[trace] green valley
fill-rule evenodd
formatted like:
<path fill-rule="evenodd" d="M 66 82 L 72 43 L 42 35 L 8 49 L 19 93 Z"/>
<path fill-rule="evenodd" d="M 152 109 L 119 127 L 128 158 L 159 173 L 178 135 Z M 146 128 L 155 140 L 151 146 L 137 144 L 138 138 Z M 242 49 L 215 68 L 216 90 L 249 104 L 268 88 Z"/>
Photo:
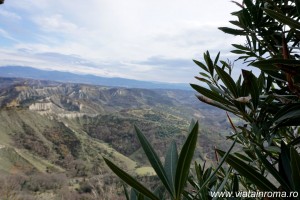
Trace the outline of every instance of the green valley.
<path fill-rule="evenodd" d="M 189 124 L 192 119 L 199 120 L 201 133 L 198 144 L 199 150 L 196 154 L 196 158 L 210 161 L 214 161 L 214 146 L 226 148 L 225 136 L 229 134 L 229 125 L 225 119 L 225 113 L 212 107 L 199 103 L 192 91 L 176 90 L 119 88 L 70 83 L 63 83 L 25 79 L 1 78 L 0 97 L 0 171 L 1 175 L 0 182 L 10 188 L 11 192 L 7 193 L 5 187 L 0 191 L 0 195 L 5 195 L 12 199 L 22 196 L 23 197 L 43 199 L 104 199 L 121 198 L 122 188 L 119 181 L 110 171 L 101 157 L 107 157 L 139 179 L 145 179 L 147 183 L 151 184 L 155 183 L 154 172 L 146 159 L 134 132 L 134 124 L 142 130 L 153 145 L 162 159 L 168 145 L 173 139 L 180 146 L 186 137 Z"/>

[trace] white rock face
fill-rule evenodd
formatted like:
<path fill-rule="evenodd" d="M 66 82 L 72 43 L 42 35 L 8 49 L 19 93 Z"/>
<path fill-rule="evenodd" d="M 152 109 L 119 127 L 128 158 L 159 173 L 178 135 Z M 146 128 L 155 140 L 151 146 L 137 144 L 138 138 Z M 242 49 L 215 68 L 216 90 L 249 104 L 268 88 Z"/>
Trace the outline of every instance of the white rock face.
<path fill-rule="evenodd" d="M 66 118 L 71 119 L 84 116 L 86 114 L 82 113 L 67 113 L 63 114 L 57 114 L 58 116 Z"/>
<path fill-rule="evenodd" d="M 50 101 L 49 103 L 33 103 L 33 104 L 29 106 L 29 110 L 38 111 L 46 111 L 51 110 L 51 109 L 53 105 Z"/>

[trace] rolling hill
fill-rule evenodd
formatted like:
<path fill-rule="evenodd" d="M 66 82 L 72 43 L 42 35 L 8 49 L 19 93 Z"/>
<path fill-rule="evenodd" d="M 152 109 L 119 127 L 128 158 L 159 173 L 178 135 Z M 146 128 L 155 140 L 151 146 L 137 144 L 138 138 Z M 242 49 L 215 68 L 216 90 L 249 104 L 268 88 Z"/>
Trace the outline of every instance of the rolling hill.
<path fill-rule="evenodd" d="M 107 157 L 135 176 L 143 178 L 153 174 L 135 136 L 134 125 L 140 128 L 155 148 L 162 159 L 165 151 L 169 144 L 174 139 L 180 147 L 186 137 L 189 124 L 192 118 L 199 120 L 201 129 L 201 133 L 198 143 L 199 150 L 196 154 L 195 159 L 214 160 L 213 149 L 215 145 L 226 147 L 225 136 L 228 132 L 228 124 L 225 117 L 225 113 L 199 102 L 192 91 L 163 89 L 147 89 L 100 86 L 72 83 L 63 83 L 51 81 L 15 78 L 0 78 L 0 174 L 28 177 L 23 187 L 31 195 L 38 195 L 30 186 L 31 177 L 40 176 L 45 178 L 49 174 L 63 174 L 69 186 L 66 191 L 77 191 L 78 195 L 85 194 L 90 192 L 82 192 L 85 184 L 101 184 L 108 181 L 107 187 L 121 188 L 115 185 L 117 182 L 104 163 L 102 157 Z M 49 195 L 55 196 L 54 187 L 50 189 L 43 189 L 42 194 L 48 194 L 44 199 L 51 199 Z M 99 177 L 98 182 L 94 183 L 95 177 Z"/>

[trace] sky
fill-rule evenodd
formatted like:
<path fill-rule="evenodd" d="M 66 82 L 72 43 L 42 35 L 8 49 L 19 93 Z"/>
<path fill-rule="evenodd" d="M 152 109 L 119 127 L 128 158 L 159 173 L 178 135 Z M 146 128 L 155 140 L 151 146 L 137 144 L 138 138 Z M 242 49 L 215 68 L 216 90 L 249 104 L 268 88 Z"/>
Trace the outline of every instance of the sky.
<path fill-rule="evenodd" d="M 87 0 L 83 1 L 65 0 L 61 1 L 41 0 L 6 0 L 4 4 L 0 6 L 0 66 L 14 65 L 23 66 L 29 66 L 41 69 L 47 69 L 89 74 L 108 77 L 120 77 L 141 80 L 166 82 L 187 83 L 192 82 L 200 69 L 191 61 L 194 59 L 202 61 L 202 56 L 205 51 L 209 50 L 212 55 L 216 55 L 220 50 L 222 60 L 233 59 L 231 43 L 239 43 L 240 39 L 222 32 L 216 28 L 229 25 L 229 20 L 233 19 L 230 13 L 239 9 L 236 5 L 226 0 L 214 0 L 214 2 L 202 0 L 110 0 Z"/>

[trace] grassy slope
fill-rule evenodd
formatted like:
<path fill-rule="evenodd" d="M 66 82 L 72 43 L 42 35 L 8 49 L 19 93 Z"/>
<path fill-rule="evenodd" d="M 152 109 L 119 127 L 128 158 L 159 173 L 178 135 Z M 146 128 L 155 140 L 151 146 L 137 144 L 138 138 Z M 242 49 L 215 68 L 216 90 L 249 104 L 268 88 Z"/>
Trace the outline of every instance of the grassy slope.
<path fill-rule="evenodd" d="M 2 153 L 0 159 L 0 171 L 9 172 L 16 166 L 16 160 L 22 163 L 21 168 L 33 168 L 41 172 L 45 172 L 49 168 L 56 171 L 64 171 L 64 169 L 56 165 L 36 154 L 23 148 L 16 148 L 13 141 L 13 135 L 20 132 L 24 133 L 23 124 L 26 124 L 34 129 L 34 134 L 50 147 L 53 145 L 50 141 L 45 138 L 42 133 L 44 128 L 56 125 L 56 121 L 27 110 L 19 109 L 5 109 L 0 111 L 0 144 L 2 148 L 0 150 Z M 101 141 L 91 138 L 83 131 L 79 128 L 77 124 L 72 121 L 66 120 L 66 123 L 82 143 L 80 156 L 85 160 L 90 161 L 95 159 L 95 157 L 102 159 L 102 156 L 113 157 L 116 162 L 122 164 L 127 170 L 134 171 L 136 166 L 136 162 L 116 151 L 107 144 Z M 57 157 L 57 155 L 52 151 L 51 157 Z"/>
<path fill-rule="evenodd" d="M 63 121 L 76 135 L 82 142 L 83 140 L 82 154 L 86 155 L 86 159 L 90 160 L 95 159 L 95 157 L 101 158 L 102 156 L 107 157 L 114 157 L 114 160 L 124 165 L 130 171 L 134 171 L 137 165 L 137 163 L 131 159 L 129 157 L 125 156 L 114 149 L 108 144 L 100 140 L 93 138 L 90 137 L 82 128 L 78 120 L 76 120 L 64 118 Z"/>

